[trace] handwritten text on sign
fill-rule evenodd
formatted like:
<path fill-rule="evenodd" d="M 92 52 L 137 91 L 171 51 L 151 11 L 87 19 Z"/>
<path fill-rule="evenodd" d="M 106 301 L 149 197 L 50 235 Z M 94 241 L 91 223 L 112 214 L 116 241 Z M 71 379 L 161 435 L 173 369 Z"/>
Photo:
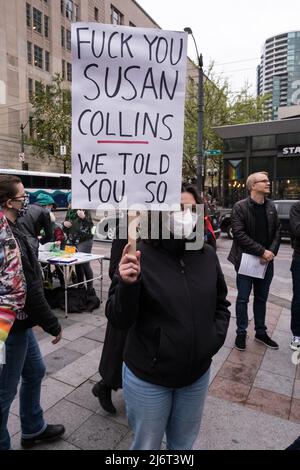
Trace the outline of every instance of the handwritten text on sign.
<path fill-rule="evenodd" d="M 119 27 L 104 24 L 76 23 L 72 25 L 72 56 L 73 60 L 72 99 L 73 114 L 72 133 L 72 178 L 73 206 L 86 208 L 109 207 L 117 207 L 121 204 L 133 210 L 135 205 L 143 204 L 150 208 L 176 203 L 180 201 L 180 192 L 182 168 L 184 109 L 186 65 L 186 33 L 163 31 L 158 29 Z"/>

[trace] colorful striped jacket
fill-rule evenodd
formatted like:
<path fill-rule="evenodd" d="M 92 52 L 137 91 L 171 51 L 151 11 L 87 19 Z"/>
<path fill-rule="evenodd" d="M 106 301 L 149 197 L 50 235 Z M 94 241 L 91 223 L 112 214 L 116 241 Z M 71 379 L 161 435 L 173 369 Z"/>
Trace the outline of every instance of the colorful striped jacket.
<path fill-rule="evenodd" d="M 0 364 L 4 362 L 4 345 L 10 330 L 19 311 L 23 309 L 26 297 L 26 287 L 25 280 L 22 268 L 20 253 L 18 246 L 14 238 L 10 227 L 0 206 Z"/>

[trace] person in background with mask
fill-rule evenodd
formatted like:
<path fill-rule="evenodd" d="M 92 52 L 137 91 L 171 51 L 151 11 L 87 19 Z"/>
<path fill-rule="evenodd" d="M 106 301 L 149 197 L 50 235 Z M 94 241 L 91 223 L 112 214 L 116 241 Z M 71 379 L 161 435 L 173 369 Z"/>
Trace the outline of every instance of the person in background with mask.
<path fill-rule="evenodd" d="M 19 225 L 27 236 L 29 242 L 37 257 L 38 255 L 39 243 L 44 244 L 53 240 L 53 227 L 51 219 L 51 210 L 56 207 L 55 203 L 52 197 L 45 193 L 41 193 L 37 196 L 36 203 L 29 205 L 25 215 L 19 220 Z M 43 236 L 39 239 L 41 232 L 43 232 Z"/>
<path fill-rule="evenodd" d="M 22 182 L 17 176 L 0 175 L 0 204 L 20 249 L 23 270 L 27 287 L 25 306 L 17 315 L 6 342 L 6 361 L 0 377 L 0 406 L 1 414 L 0 437 L 0 450 L 9 450 L 11 446 L 7 424 L 10 406 L 17 392 L 17 387 L 21 376 L 22 378 L 20 393 L 20 415 L 22 435 L 21 440 L 22 447 L 29 448 L 40 442 L 52 441 L 60 437 L 66 431 L 62 424 L 55 425 L 47 424 L 44 419 L 42 409 L 40 405 L 41 383 L 45 373 L 45 366 L 31 326 L 38 325 L 46 332 L 54 336 L 53 345 L 61 339 L 62 332 L 60 324 L 50 308 L 44 296 L 41 272 L 36 256 L 18 223 L 19 219 L 26 213 L 27 197 Z"/>
<path fill-rule="evenodd" d="M 63 225 L 63 229 L 67 238 L 67 242 L 77 247 L 78 252 L 91 253 L 93 245 L 93 235 L 92 231 L 93 227 L 93 222 L 91 214 L 89 210 L 76 209 L 72 209 L 71 203 L 72 199 L 71 192 L 68 196 L 69 207 Z M 80 283 L 85 280 L 91 282 L 87 282 L 87 294 L 95 294 L 92 281 L 93 277 L 93 272 L 90 263 L 86 263 L 75 266 L 77 278 L 77 282 Z"/>
<path fill-rule="evenodd" d="M 121 330 L 114 328 L 108 321 L 99 366 L 99 373 L 102 379 L 93 385 L 92 391 L 93 395 L 97 397 L 102 408 L 109 413 L 115 414 L 117 410 L 112 402 L 112 390 L 116 391 L 122 387 L 122 374 L 123 352 L 125 346 L 127 334 L 127 330 Z M 127 239 L 114 239 L 112 243 L 110 258 L 109 273 L 110 280 L 112 280 L 116 270 L 117 270 L 122 254 L 124 248 L 128 242 Z M 216 241 L 212 226 L 206 213 L 206 208 L 204 208 L 204 241 L 216 250 Z M 195 191 L 193 194 L 197 204 L 202 204 L 202 199 Z M 182 228 L 180 224 L 180 233 Z"/>
<path fill-rule="evenodd" d="M 186 241 L 196 228 L 197 215 L 194 211 L 198 194 L 194 187 L 183 185 L 181 196 L 182 211 L 171 213 L 166 225 L 171 229 L 171 237 L 164 240 L 163 217 L 161 213 L 159 239 L 143 239 L 137 243 L 137 252 L 129 254 L 130 244 L 124 248 L 118 270 L 112 281 L 106 306 L 106 317 L 118 329 L 129 329 L 124 352 L 123 379 L 124 396 L 128 421 L 134 435 L 131 450 L 159 450 L 165 432 L 167 440 L 167 450 L 184 450 L 191 449 L 198 435 L 209 382 L 209 373 L 212 358 L 224 343 L 230 318 L 229 303 L 226 299 L 227 289 L 218 259 L 213 249 L 206 244 L 200 249 L 187 249 Z"/>

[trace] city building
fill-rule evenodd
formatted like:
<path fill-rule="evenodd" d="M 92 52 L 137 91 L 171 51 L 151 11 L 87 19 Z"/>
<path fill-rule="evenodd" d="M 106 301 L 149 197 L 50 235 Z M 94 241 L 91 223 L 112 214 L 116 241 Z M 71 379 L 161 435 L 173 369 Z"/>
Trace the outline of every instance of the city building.
<path fill-rule="evenodd" d="M 72 78 L 71 49 L 71 23 L 75 21 L 108 23 L 142 27 L 159 28 L 159 26 L 135 0 L 0 0 L 0 157 L 0 168 L 19 168 L 28 166 L 30 170 L 44 170 L 62 172 L 64 166 L 50 160 L 41 160 L 33 157 L 29 147 L 25 145 L 25 162 L 21 162 L 21 148 L 22 133 L 29 134 L 31 126 L 30 111 L 31 107 L 30 96 L 36 89 L 41 81 L 46 84 L 50 81 L 55 73 L 59 73 L 63 76 L 66 86 L 70 86 Z M 193 77 L 197 77 L 197 69 L 192 62 L 188 60 L 188 73 Z"/>
<path fill-rule="evenodd" d="M 288 119 L 293 117 L 296 118 L 300 118 L 300 104 L 298 105 L 297 105 L 281 107 L 278 108 L 278 119 Z"/>
<path fill-rule="evenodd" d="M 246 181 L 249 174 L 262 171 L 268 172 L 271 184 L 271 198 L 276 199 L 300 199 L 300 118 L 291 118 L 279 120 L 219 127 L 215 128 L 217 135 L 223 139 L 224 154 L 223 161 L 224 168 L 223 175 L 223 202 L 225 207 L 232 207 L 234 203 L 247 196 Z"/>
<path fill-rule="evenodd" d="M 260 64 L 257 68 L 257 95 L 270 94 L 270 98 L 267 105 L 268 112 L 270 119 L 278 119 L 278 107 L 290 106 L 300 104 L 300 31 L 293 31 L 268 38 L 264 45 Z"/>

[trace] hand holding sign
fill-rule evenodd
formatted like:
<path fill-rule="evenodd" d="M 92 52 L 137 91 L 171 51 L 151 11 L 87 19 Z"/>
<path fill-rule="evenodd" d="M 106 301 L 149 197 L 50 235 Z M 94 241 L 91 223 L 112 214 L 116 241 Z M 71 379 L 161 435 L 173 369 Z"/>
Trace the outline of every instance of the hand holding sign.
<path fill-rule="evenodd" d="M 141 253 L 138 251 L 135 252 L 135 254 L 129 254 L 131 244 L 129 242 L 125 247 L 123 251 L 121 260 L 119 264 L 119 273 L 122 280 L 126 283 L 130 284 L 136 282 L 140 274 L 141 269 L 140 266 L 140 259 Z"/>
<path fill-rule="evenodd" d="M 165 206 L 179 203 L 181 186 L 183 142 L 187 36 L 184 32 L 89 23 L 72 23 L 72 184 L 73 206 L 82 208 L 107 210 L 118 209 L 122 203 L 122 210 L 137 210 L 135 206 L 142 204 L 149 210 L 168 210 Z"/>
<path fill-rule="evenodd" d="M 85 217 L 85 212 L 82 210 L 77 210 L 77 214 L 80 219 L 84 219 Z"/>

